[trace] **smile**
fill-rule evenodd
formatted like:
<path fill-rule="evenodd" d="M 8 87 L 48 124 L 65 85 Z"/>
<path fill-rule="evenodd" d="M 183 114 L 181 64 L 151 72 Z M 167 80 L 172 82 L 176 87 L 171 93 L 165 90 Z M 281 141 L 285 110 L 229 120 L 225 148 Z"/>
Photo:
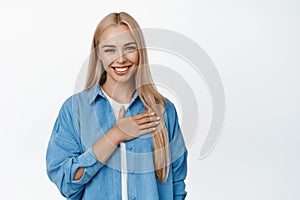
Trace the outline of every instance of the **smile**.
<path fill-rule="evenodd" d="M 114 70 L 116 74 L 121 75 L 125 74 L 130 70 L 128 69 L 132 66 L 131 65 L 129 66 L 111 66 Z"/>

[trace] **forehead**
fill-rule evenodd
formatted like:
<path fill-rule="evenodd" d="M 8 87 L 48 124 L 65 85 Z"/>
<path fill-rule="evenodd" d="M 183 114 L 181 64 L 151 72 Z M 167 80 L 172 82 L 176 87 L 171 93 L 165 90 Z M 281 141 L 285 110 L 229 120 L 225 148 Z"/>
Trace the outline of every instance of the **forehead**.
<path fill-rule="evenodd" d="M 121 25 L 117 26 L 112 26 L 108 28 L 101 34 L 100 39 L 100 45 L 98 46 L 109 45 L 114 45 L 116 46 L 123 45 L 129 42 L 135 42 L 135 40 L 130 31 L 127 25 Z"/>

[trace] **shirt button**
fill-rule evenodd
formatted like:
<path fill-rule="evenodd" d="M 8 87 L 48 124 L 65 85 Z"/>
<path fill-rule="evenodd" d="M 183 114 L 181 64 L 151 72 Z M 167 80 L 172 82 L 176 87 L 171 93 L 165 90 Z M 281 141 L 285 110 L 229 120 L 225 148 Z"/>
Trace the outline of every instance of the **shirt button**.
<path fill-rule="evenodd" d="M 131 150 L 134 148 L 132 146 L 128 146 L 128 149 Z"/>
<path fill-rule="evenodd" d="M 135 197 L 130 198 L 133 200 L 134 200 L 137 198 Z"/>
<path fill-rule="evenodd" d="M 91 161 L 89 160 L 87 160 L 87 164 L 90 165 L 91 163 Z"/>

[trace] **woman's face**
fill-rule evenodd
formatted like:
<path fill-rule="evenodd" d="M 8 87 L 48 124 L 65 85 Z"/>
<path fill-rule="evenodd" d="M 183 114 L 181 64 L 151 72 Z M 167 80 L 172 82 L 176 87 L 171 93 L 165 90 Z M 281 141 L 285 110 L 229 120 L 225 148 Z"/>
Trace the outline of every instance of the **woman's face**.
<path fill-rule="evenodd" d="M 103 65 L 107 73 L 107 80 L 111 79 L 117 82 L 126 82 L 130 79 L 137 69 L 139 61 L 139 57 L 137 45 L 135 40 L 132 36 L 127 25 L 121 25 L 119 26 L 112 26 L 108 28 L 104 31 L 100 37 L 100 43 L 98 47 L 99 53 L 98 58 L 102 60 Z"/>

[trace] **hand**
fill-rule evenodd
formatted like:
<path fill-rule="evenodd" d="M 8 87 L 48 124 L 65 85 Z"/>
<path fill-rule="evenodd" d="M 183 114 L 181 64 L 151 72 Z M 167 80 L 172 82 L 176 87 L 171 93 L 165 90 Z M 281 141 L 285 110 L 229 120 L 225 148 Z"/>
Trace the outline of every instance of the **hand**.
<path fill-rule="evenodd" d="M 120 142 L 128 141 L 145 134 L 154 132 L 157 128 L 157 127 L 160 123 L 161 119 L 153 112 L 146 112 L 132 116 L 126 117 L 124 117 L 125 111 L 125 110 L 124 106 L 122 106 L 119 112 L 118 118 L 114 128 L 118 129 L 117 134 L 118 132 L 117 137 Z"/>

